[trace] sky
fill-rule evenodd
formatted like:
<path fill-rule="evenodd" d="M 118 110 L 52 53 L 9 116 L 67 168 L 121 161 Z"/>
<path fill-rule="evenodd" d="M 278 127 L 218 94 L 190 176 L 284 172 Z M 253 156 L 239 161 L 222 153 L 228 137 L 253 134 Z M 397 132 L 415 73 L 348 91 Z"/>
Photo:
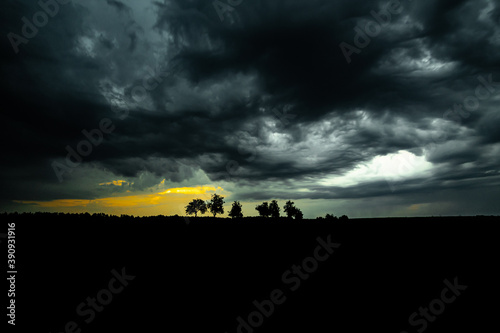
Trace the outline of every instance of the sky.
<path fill-rule="evenodd" d="M 276 198 L 281 206 L 291 199 L 308 219 L 328 214 L 364 217 L 500 214 L 500 111 L 500 3 L 490 0 L 417 1 L 237 0 L 106 0 L 42 0 L 3 1 L 0 24 L 2 29 L 0 71 L 2 127 L 1 135 L 0 212 L 80 212 L 143 215 L 183 215 L 186 204 L 193 198 L 209 199 L 214 192 L 225 197 L 226 216 L 233 201 L 241 201 L 245 216 L 257 216 L 256 205 Z"/>

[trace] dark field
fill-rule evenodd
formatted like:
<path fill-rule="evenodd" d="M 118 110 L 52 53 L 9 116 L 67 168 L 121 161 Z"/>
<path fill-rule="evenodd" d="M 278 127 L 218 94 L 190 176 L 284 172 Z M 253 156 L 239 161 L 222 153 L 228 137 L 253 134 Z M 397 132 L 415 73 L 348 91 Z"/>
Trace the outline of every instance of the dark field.
<path fill-rule="evenodd" d="M 499 248 L 498 217 L 410 218 L 406 219 L 355 219 L 333 222 L 314 220 L 297 221 L 248 218 L 240 220 L 201 218 L 188 220 L 174 217 L 137 218 L 54 214 L 4 215 L 4 224 L 16 222 L 16 259 L 18 270 L 16 285 L 16 330 L 28 332 L 28 328 L 41 332 L 129 332 L 363 332 L 488 332 L 497 330 L 499 317 L 498 266 Z M 419 310 L 431 306 L 435 310 L 429 310 L 426 318 Z M 455 291 L 449 290 L 448 284 L 455 285 Z M 413 325 L 408 321 L 413 314 Z"/>

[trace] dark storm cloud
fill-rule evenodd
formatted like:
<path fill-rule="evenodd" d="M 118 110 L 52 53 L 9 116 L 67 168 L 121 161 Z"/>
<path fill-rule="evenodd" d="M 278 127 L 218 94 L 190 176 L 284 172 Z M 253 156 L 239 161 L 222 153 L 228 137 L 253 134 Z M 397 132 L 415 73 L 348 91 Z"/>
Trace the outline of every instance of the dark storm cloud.
<path fill-rule="evenodd" d="M 115 8 L 120 12 L 129 13 L 131 12 L 131 8 L 126 5 L 120 1 L 114 0 L 106 0 L 107 4 Z"/>
<path fill-rule="evenodd" d="M 8 40 L 2 38 L 1 49 L 2 58 L 1 67 L 1 84 L 2 94 L 1 105 L 4 127 L 1 134 L 2 150 L 2 187 L 11 191 L 2 191 L 2 198 L 18 198 L 24 193 L 36 192 L 43 193 L 43 186 L 33 186 L 33 184 L 53 181 L 49 160 L 60 156 L 62 147 L 77 140 L 82 128 L 93 126 L 105 111 L 103 102 L 91 79 L 93 73 L 99 70 L 100 64 L 94 62 L 82 61 L 69 52 L 73 49 L 75 37 L 80 33 L 82 19 L 75 8 L 68 5 L 44 27 L 39 29 L 38 34 L 25 45 L 21 45 L 19 55 L 15 54 Z M 29 18 L 41 8 L 23 3 L 2 11 L 3 32 L 8 31 L 21 33 L 23 15 Z"/>
<path fill-rule="evenodd" d="M 236 8 L 240 23 L 232 26 L 213 21 L 213 11 L 206 16 L 200 15 L 201 1 L 197 7 L 170 2 L 160 10 L 158 27 L 169 26 L 172 30 L 185 32 L 177 34 L 185 41 L 178 54 L 192 82 L 197 82 L 222 76 L 229 76 L 242 71 L 257 72 L 264 92 L 272 97 L 262 106 L 269 107 L 292 104 L 298 117 L 296 121 L 301 123 L 321 120 L 332 111 L 344 116 L 354 109 L 366 109 L 373 118 L 381 120 L 393 117 L 401 117 L 417 128 L 426 128 L 427 118 L 442 119 L 446 110 L 463 101 L 467 95 L 473 94 L 478 82 L 477 75 L 500 77 L 498 70 L 499 61 L 494 52 L 500 45 L 491 42 L 491 37 L 497 32 L 494 18 L 487 10 L 488 2 L 446 1 L 439 2 L 425 1 L 414 4 L 402 1 L 402 14 L 393 16 L 387 31 L 373 39 L 351 65 L 347 65 L 338 46 L 341 41 L 352 42 L 355 35 L 353 28 L 359 21 L 370 19 L 370 10 L 380 10 L 374 3 L 364 2 L 337 3 L 288 1 L 279 4 L 257 1 L 251 3 L 247 2 Z M 257 177 L 278 177 L 280 173 L 284 178 L 339 171 L 378 154 L 385 154 L 402 149 L 416 150 L 428 143 L 435 143 L 431 138 L 391 136 L 391 128 L 358 129 L 354 135 L 348 137 L 348 152 L 334 157 L 327 167 L 295 168 L 292 162 L 257 162 Z M 437 163 L 448 159 L 452 162 L 474 161 L 478 156 L 473 147 L 468 147 L 468 152 L 443 154 L 430 160 Z M 415 63 L 430 54 L 437 63 L 452 64 L 452 70 L 437 70 L 424 73 Z M 491 111 L 482 107 L 483 114 L 460 119 L 467 127 L 474 129 L 477 136 L 490 136 L 496 134 L 477 130 L 478 122 Z M 208 52 L 199 48 L 202 34 L 194 32 L 203 32 L 222 46 L 214 51 Z M 298 128 L 293 126 L 289 130 L 295 140 L 291 145 L 300 143 L 303 138 Z M 478 17 L 484 9 L 486 18 L 478 23 Z M 397 28 L 407 29 L 406 34 L 396 32 Z M 389 60 L 397 69 L 385 65 Z M 181 19 L 175 20 L 178 9 Z M 465 38 L 473 43 L 463 43 Z"/>
<path fill-rule="evenodd" d="M 353 29 L 359 19 L 370 19 L 370 11 L 377 8 L 376 4 L 364 1 L 355 1 L 348 3 L 327 3 L 323 1 L 286 1 L 275 5 L 264 1 L 245 2 L 236 9 L 242 22 L 235 26 L 225 26 L 220 22 L 207 21 L 207 17 L 192 9 L 188 11 L 181 5 L 164 6 L 160 14 L 159 27 L 167 26 L 174 31 L 179 31 L 179 35 L 189 46 L 181 49 L 178 57 L 182 59 L 191 79 L 195 81 L 222 75 L 229 75 L 242 71 L 257 71 L 266 91 L 273 96 L 271 104 L 295 104 L 302 112 L 298 115 L 305 120 L 315 119 L 334 110 L 350 110 L 361 107 L 370 108 L 376 113 L 387 107 L 387 100 L 391 100 L 391 108 L 405 107 L 410 104 L 423 107 L 436 106 L 429 93 L 445 76 L 429 78 L 391 75 L 383 71 L 377 72 L 380 60 L 392 52 L 403 52 L 416 57 L 420 56 L 419 46 L 431 44 L 438 36 L 432 36 L 433 28 L 418 33 L 411 31 L 409 35 L 380 35 L 358 56 L 354 65 L 348 66 L 338 46 L 341 41 L 352 42 L 355 34 Z M 422 13 L 426 20 L 423 24 L 438 25 L 442 17 L 456 6 L 435 5 L 427 4 L 428 10 L 435 13 L 429 18 Z M 220 43 L 221 47 L 213 52 L 207 52 L 196 47 L 206 35 Z M 401 20 L 401 15 L 393 18 L 393 24 Z M 204 9 L 213 15 L 213 8 Z M 421 18 L 411 18 L 417 21 Z"/>
<path fill-rule="evenodd" d="M 355 46 L 356 26 L 364 29 L 366 22 L 375 20 L 372 11 L 379 12 L 391 1 L 244 1 L 229 12 L 223 22 L 211 1 L 168 0 L 149 3 L 152 20 L 140 20 L 145 11 L 126 1 L 107 0 L 106 3 L 77 1 L 65 7 L 16 54 L 6 37 L 1 44 L 2 114 L 6 125 L 2 132 L 2 200 L 45 199 L 92 196 L 92 188 L 77 189 L 57 180 L 50 163 L 64 160 L 67 145 L 74 147 L 83 139 L 82 130 L 96 129 L 103 118 L 110 118 L 115 128 L 84 160 L 81 171 L 64 175 L 70 183 L 93 170 L 104 170 L 108 176 L 137 178 L 147 172 L 151 177 L 136 187 L 141 190 L 164 178 L 176 183 L 188 179 L 201 169 L 215 182 L 227 180 L 247 186 L 266 186 L 271 182 L 285 186 L 310 188 L 293 197 L 325 199 L 334 198 L 379 197 L 392 194 L 383 181 L 331 188 L 314 183 L 326 176 L 341 175 L 378 156 L 405 150 L 426 158 L 435 168 L 431 178 L 424 181 L 408 179 L 399 188 L 402 194 L 425 193 L 433 188 L 445 188 L 450 180 L 463 187 L 483 186 L 497 176 L 499 160 L 495 155 L 500 138 L 497 102 L 500 91 L 500 50 L 499 7 L 494 1 L 400 1 L 400 8 L 360 52 L 351 54 L 352 62 L 348 63 L 339 45 L 343 42 Z M 1 14 L 3 34 L 12 31 L 20 33 L 23 16 L 30 17 L 41 8 L 24 1 L 8 4 Z M 479 100 L 474 112 L 455 111 L 454 105 L 470 102 L 480 84 L 490 97 Z M 281 194 L 269 187 L 267 194 L 241 193 L 240 198 L 263 199 Z M 110 107 L 116 103 L 125 105 L 129 115 L 122 120 Z M 146 96 L 138 102 L 138 90 Z M 286 111 L 294 117 L 283 118 Z"/>

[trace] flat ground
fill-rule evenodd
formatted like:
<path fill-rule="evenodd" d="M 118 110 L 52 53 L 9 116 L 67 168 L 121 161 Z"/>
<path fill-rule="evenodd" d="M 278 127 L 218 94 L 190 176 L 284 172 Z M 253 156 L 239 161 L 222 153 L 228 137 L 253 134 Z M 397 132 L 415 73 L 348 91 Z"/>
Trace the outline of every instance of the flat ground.
<path fill-rule="evenodd" d="M 120 332 L 124 331 L 155 332 L 369 332 L 443 332 L 497 330 L 500 298 L 498 290 L 499 218 L 491 217 L 420 218 L 398 219 L 370 219 L 328 222 L 315 220 L 292 221 L 250 218 L 239 220 L 202 218 L 186 220 L 182 218 L 114 218 L 84 215 L 35 214 L 2 216 L 2 220 L 16 223 L 18 277 L 16 283 L 17 329 L 36 327 L 39 332 L 63 332 L 68 322 L 74 321 L 83 332 Z M 120 291 L 113 294 L 108 292 L 113 269 L 130 276 L 123 289 L 117 281 L 113 286 Z M 447 286 L 445 280 L 468 288 L 455 293 L 443 291 Z M 99 294 L 105 303 L 92 310 L 87 300 Z M 429 308 L 430 302 L 437 314 L 426 320 L 418 308 Z M 261 304 L 262 322 L 259 313 L 248 316 L 259 308 L 254 302 Z M 274 298 L 275 302 L 271 309 L 269 300 Z M 408 322 L 414 312 L 413 325 Z M 248 327 L 237 320 L 242 317 Z M 247 323 L 253 320 L 254 327 Z"/>

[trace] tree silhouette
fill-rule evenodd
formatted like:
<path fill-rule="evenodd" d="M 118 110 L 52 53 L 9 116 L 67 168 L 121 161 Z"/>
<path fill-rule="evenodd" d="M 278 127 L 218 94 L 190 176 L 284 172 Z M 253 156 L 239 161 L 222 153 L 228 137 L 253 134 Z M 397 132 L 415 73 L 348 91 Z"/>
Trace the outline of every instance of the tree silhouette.
<path fill-rule="evenodd" d="M 349 220 L 349 219 L 347 215 L 343 215 L 338 219 L 341 221 L 345 221 Z"/>
<path fill-rule="evenodd" d="M 329 221 L 338 220 L 338 218 L 332 214 L 326 214 L 325 219 Z"/>
<path fill-rule="evenodd" d="M 298 220 L 299 220 L 303 219 L 303 215 L 302 211 L 294 206 L 294 202 L 290 201 L 287 201 L 284 207 L 284 210 L 287 215 L 287 216 L 289 219 L 294 218 Z"/>
<path fill-rule="evenodd" d="M 242 210 L 242 206 L 240 202 L 238 201 L 234 201 L 232 205 L 231 211 L 228 213 L 229 217 L 236 218 L 241 218 L 243 217 Z"/>
<path fill-rule="evenodd" d="M 288 218 L 292 218 L 295 214 L 296 209 L 293 202 L 289 200 L 289 202 L 288 200 L 283 208 Z"/>
<path fill-rule="evenodd" d="M 280 208 L 277 201 L 273 199 L 269 205 L 269 212 L 272 218 L 279 218 L 280 214 Z"/>
<path fill-rule="evenodd" d="M 207 211 L 207 207 L 205 203 L 202 199 L 194 199 L 184 208 L 186 208 L 186 212 L 189 216 L 190 215 L 194 214 L 196 218 L 197 217 L 197 213 L 200 212 L 203 214 Z"/>
<path fill-rule="evenodd" d="M 213 215 L 215 218 L 217 214 L 224 214 L 224 210 L 223 206 L 224 202 L 224 197 L 217 194 L 213 194 L 210 201 L 207 203 L 207 207 Z"/>
<path fill-rule="evenodd" d="M 255 207 L 255 209 L 260 213 L 258 214 L 262 217 L 269 217 L 271 214 L 269 207 L 269 206 L 268 202 L 263 202 L 262 204 Z"/>

